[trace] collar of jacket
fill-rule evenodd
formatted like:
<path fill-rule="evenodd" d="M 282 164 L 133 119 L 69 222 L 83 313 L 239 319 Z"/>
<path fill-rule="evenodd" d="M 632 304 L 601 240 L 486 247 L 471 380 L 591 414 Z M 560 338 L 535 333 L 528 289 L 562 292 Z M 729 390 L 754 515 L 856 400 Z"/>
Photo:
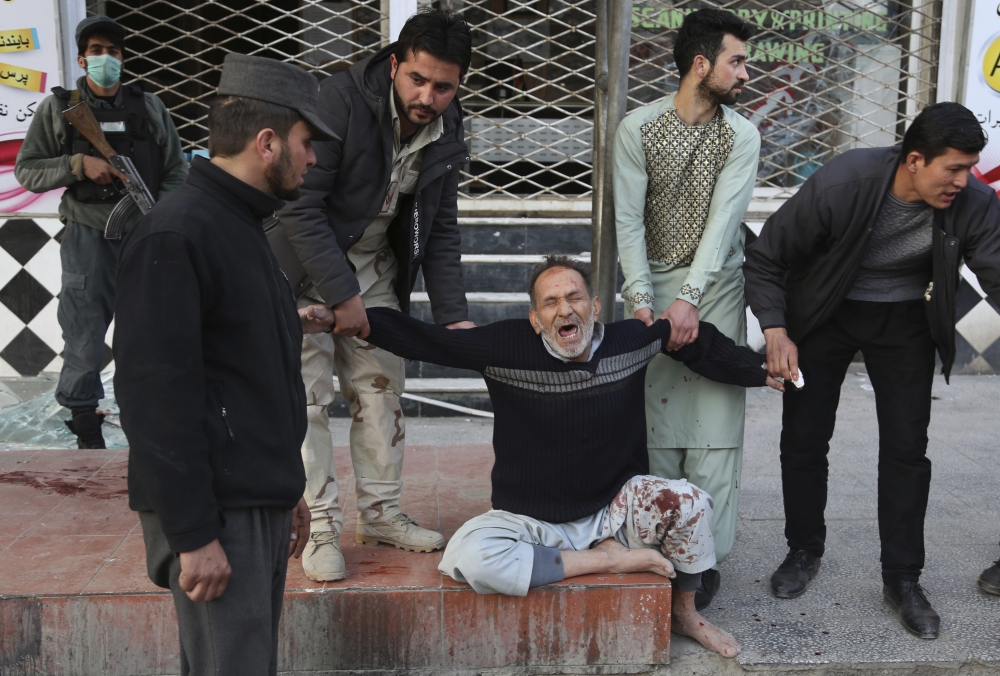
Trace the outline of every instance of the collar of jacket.
<path fill-rule="evenodd" d="M 250 185 L 230 174 L 204 157 L 196 156 L 192 161 L 187 182 L 192 185 L 206 190 L 237 213 L 245 213 L 253 220 L 259 222 L 284 206 L 285 202 Z"/>
<path fill-rule="evenodd" d="M 81 76 L 76 82 L 77 88 L 81 93 L 81 99 L 90 106 L 96 108 L 118 108 L 122 107 L 123 101 L 123 91 L 126 85 L 121 83 L 115 97 L 113 107 L 105 101 L 96 97 L 90 90 L 87 84 L 87 76 Z"/>
<path fill-rule="evenodd" d="M 392 128 L 391 113 L 388 107 L 388 97 L 392 95 L 391 91 L 392 81 L 390 77 L 391 67 L 389 56 L 395 51 L 396 43 L 391 43 L 374 54 L 351 66 L 348 72 L 372 113 L 380 121 L 389 150 L 391 157 L 392 139 Z M 441 117 L 443 124 L 443 132 L 440 138 L 432 144 L 428 144 L 428 149 L 436 144 L 443 144 L 462 139 L 464 134 L 462 127 L 463 112 L 457 94 Z"/>

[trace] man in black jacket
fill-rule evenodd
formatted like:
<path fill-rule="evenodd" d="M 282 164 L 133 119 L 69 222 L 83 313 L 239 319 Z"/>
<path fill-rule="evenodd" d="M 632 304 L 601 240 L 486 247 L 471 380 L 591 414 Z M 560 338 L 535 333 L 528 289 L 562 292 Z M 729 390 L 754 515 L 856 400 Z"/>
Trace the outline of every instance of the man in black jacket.
<path fill-rule="evenodd" d="M 352 413 L 351 446 L 357 497 L 356 540 L 368 544 L 385 543 L 413 551 L 430 552 L 444 545 L 441 534 L 420 527 L 399 510 L 405 429 L 399 398 L 404 386 L 404 360 L 362 342 L 369 330 L 365 307 L 392 307 L 408 313 L 410 293 L 421 268 L 436 323 L 452 328 L 469 328 L 460 256 L 460 236 L 457 224 L 457 192 L 460 165 L 469 160 L 456 93 L 471 60 L 471 40 L 467 24 L 458 15 L 433 10 L 412 16 L 403 27 L 398 42 L 321 83 L 320 117 L 341 139 L 316 145 L 317 163 L 308 173 L 301 197 L 279 212 L 281 227 L 269 235 L 281 265 L 301 297 L 300 307 L 323 302 L 337 315 L 335 332 L 305 337 L 302 348 L 303 376 L 307 394 L 309 427 L 302 451 L 307 477 L 306 499 L 312 513 L 312 537 L 303 557 L 304 573 L 313 580 L 338 580 L 347 575 L 339 541 L 343 520 L 327 408 L 334 401 L 333 370 Z"/>
<path fill-rule="evenodd" d="M 294 297 L 268 246 L 261 220 L 295 197 L 307 168 L 315 162 L 309 138 L 335 138 L 314 114 L 318 85 L 314 77 L 296 67 L 267 59 L 230 54 L 226 59 L 217 97 L 209 112 L 211 161 L 196 157 L 186 184 L 162 200 L 127 236 L 118 268 L 115 388 L 130 449 L 128 482 L 131 508 L 140 512 L 150 579 L 173 592 L 179 622 L 182 674 L 276 675 L 277 637 L 288 554 L 300 555 L 308 536 L 308 510 L 302 498 L 305 482 L 299 450 L 307 426 L 299 354 L 303 330 L 324 330 L 324 322 L 311 318 L 326 308 L 296 311 Z"/>
<path fill-rule="evenodd" d="M 901 147 L 851 150 L 823 165 L 765 224 L 758 240 L 748 247 L 744 268 L 747 298 L 765 333 L 769 374 L 795 380 L 801 373 L 805 388 L 785 391 L 780 450 L 788 555 L 771 578 L 773 592 L 780 598 L 798 597 L 817 573 L 824 550 L 829 441 L 833 433 L 841 386 L 853 356 L 861 350 L 875 394 L 879 428 L 878 512 L 884 597 L 907 630 L 922 638 L 937 638 L 940 620 L 918 582 L 924 563 L 923 527 L 932 469 L 926 451 L 936 346 L 947 379 L 954 361 L 955 297 L 962 257 L 993 301 L 1000 302 L 1000 201 L 990 188 L 969 175 L 986 141 L 980 125 L 972 113 L 954 102 L 926 107 L 907 130 Z"/>

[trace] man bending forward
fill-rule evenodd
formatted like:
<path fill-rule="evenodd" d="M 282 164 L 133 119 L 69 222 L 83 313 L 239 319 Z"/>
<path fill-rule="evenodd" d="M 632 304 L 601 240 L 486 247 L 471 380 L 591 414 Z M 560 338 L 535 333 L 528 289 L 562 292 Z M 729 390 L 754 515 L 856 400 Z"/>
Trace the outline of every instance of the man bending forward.
<path fill-rule="evenodd" d="M 741 650 L 733 637 L 702 619 L 693 604 L 701 573 L 715 564 L 711 497 L 685 480 L 667 480 L 649 476 L 643 399 L 646 366 L 670 341 L 671 323 L 662 319 L 648 326 L 636 319 L 605 325 L 594 322 L 601 303 L 593 294 L 586 272 L 569 258 L 551 255 L 532 273 L 530 321 L 508 320 L 459 332 L 418 321 L 391 309 L 369 309 L 370 343 L 403 357 L 479 371 L 486 379 L 495 413 L 494 444 L 496 460 L 492 475 L 494 509 L 467 522 L 449 542 L 440 566 L 441 572 L 469 584 L 478 592 L 525 596 L 530 588 L 583 574 L 650 571 L 674 579 L 673 631 L 693 638 L 725 656 L 733 657 Z M 701 323 L 697 341 L 669 355 L 705 377 L 737 385 L 782 387 L 762 369 L 763 357 L 737 345 L 710 324 Z"/>

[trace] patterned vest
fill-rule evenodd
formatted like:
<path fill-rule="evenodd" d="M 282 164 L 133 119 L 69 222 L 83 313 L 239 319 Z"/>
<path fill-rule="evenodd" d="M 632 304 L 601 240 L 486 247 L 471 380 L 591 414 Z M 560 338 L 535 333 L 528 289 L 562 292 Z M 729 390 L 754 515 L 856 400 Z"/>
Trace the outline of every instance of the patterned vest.
<path fill-rule="evenodd" d="M 691 265 L 708 217 L 715 184 L 733 147 L 736 133 L 725 120 L 721 106 L 714 117 L 703 126 L 691 126 L 680 120 L 674 107 L 640 127 L 641 141 L 645 156 L 648 180 L 644 213 L 645 237 L 648 259 L 671 265 Z"/>

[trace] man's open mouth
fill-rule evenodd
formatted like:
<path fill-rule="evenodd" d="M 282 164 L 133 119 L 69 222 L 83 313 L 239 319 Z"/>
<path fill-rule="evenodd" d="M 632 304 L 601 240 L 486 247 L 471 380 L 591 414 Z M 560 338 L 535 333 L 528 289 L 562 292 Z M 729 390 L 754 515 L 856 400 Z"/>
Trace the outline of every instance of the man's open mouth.
<path fill-rule="evenodd" d="M 576 323 L 563 324 L 558 329 L 558 335 L 564 339 L 572 339 L 577 337 L 580 333 L 580 328 Z"/>

